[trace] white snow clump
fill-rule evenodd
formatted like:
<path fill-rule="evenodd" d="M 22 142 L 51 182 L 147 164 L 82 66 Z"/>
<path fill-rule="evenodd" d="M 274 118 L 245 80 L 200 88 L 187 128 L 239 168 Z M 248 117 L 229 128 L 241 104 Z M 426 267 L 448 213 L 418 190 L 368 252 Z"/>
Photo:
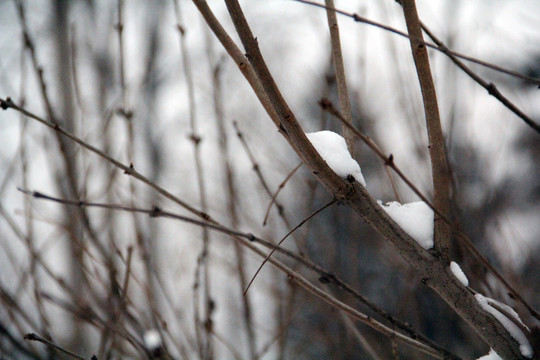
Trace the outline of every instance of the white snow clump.
<path fill-rule="evenodd" d="M 160 347 L 162 342 L 161 343 L 161 338 L 159 333 L 156 329 L 152 329 L 145 332 L 143 337 L 143 341 L 145 346 L 148 350 L 154 350 Z"/>
<path fill-rule="evenodd" d="M 306 133 L 306 135 L 313 146 L 328 165 L 336 174 L 343 178 L 347 178 L 350 174 L 357 181 L 365 187 L 366 183 L 361 171 L 359 164 L 352 157 L 347 148 L 346 142 L 344 138 L 335 132 L 325 130 L 311 133 Z"/>
<path fill-rule="evenodd" d="M 468 278 L 467 277 L 460 267 L 456 262 L 452 261 L 450 264 L 450 268 L 453 274 L 460 282 L 463 286 L 467 287 L 469 284 Z"/>
<path fill-rule="evenodd" d="M 397 224 L 426 250 L 433 248 L 434 224 L 434 212 L 427 204 L 421 201 L 403 204 L 403 205 L 395 201 L 384 204 L 378 199 L 378 203 Z"/>
<path fill-rule="evenodd" d="M 492 349 L 491 348 L 488 354 L 477 359 L 478 360 L 504 360 Z"/>
<path fill-rule="evenodd" d="M 520 351 L 523 356 L 527 358 L 532 358 L 533 354 L 532 348 L 525 335 L 517 325 L 505 315 L 490 304 L 491 303 L 498 305 L 504 305 L 505 313 L 509 307 L 495 300 L 484 296 L 480 294 L 476 294 L 475 297 L 483 310 L 489 313 L 497 319 L 520 345 Z M 509 316 L 516 317 L 522 325 L 521 320 L 515 311 L 512 310 Z"/>

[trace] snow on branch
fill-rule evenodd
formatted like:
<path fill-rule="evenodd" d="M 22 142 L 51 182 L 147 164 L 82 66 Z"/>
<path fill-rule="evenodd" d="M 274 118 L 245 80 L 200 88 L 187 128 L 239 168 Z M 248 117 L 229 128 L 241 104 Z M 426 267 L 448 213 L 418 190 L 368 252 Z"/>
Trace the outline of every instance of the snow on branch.
<path fill-rule="evenodd" d="M 384 204 L 379 199 L 378 203 L 395 222 L 407 233 L 426 250 L 432 249 L 434 244 L 433 239 L 434 230 L 433 226 L 434 220 L 434 212 L 428 205 L 423 202 L 415 202 L 403 204 L 403 205 L 395 201 Z"/>
<path fill-rule="evenodd" d="M 452 261 L 450 264 L 450 268 L 454 276 L 459 280 L 462 285 L 467 287 L 469 284 L 468 278 L 467 277 L 461 268 L 456 262 Z"/>
<path fill-rule="evenodd" d="M 491 348 L 488 354 L 477 359 L 478 360 L 504 360 L 492 349 Z"/>
<path fill-rule="evenodd" d="M 328 165 L 336 174 L 343 178 L 351 176 L 357 181 L 365 187 L 366 183 L 361 171 L 359 164 L 352 157 L 348 150 L 346 142 L 344 138 L 335 132 L 326 130 L 317 132 L 306 133 L 306 135 L 313 146 Z"/>
<path fill-rule="evenodd" d="M 482 309 L 494 316 L 506 329 L 516 341 L 520 344 L 519 348 L 522 355 L 527 358 L 532 358 L 533 354 L 532 348 L 526 336 L 516 323 L 523 324 L 521 320 L 515 311 L 507 305 L 490 298 L 484 296 L 480 294 L 476 294 L 475 297 Z M 500 311 L 496 309 L 502 306 L 505 313 L 510 310 L 508 315 L 514 319 L 512 320 Z M 529 329 L 523 325 L 525 330 Z"/>

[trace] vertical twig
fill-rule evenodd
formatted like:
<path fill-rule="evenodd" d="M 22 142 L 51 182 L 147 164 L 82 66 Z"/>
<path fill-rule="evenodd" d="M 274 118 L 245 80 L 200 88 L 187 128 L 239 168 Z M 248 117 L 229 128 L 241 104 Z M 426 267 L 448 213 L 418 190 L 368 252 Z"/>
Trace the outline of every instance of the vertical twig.
<path fill-rule="evenodd" d="M 236 229 L 239 224 L 237 197 L 237 189 L 231 164 L 232 160 L 230 154 L 228 136 L 225 125 L 225 117 L 223 103 L 223 97 L 221 75 L 224 57 L 215 61 L 215 55 L 213 51 L 213 45 L 210 30 L 206 28 L 206 37 L 207 55 L 210 67 L 213 86 L 214 115 L 219 136 L 219 145 L 221 161 L 225 178 L 225 187 L 227 210 L 230 216 L 232 227 Z M 258 360 L 257 349 L 257 341 L 252 312 L 251 296 L 242 293 L 247 285 L 247 281 L 245 265 L 245 249 L 237 242 L 233 242 L 236 264 L 236 274 L 239 280 L 238 287 L 239 292 L 242 303 L 242 317 L 247 337 L 249 359 Z"/>
<path fill-rule="evenodd" d="M 347 85 L 342 52 L 341 45 L 339 27 L 333 0 L 325 0 L 326 7 L 326 11 L 331 42 L 331 49 L 336 79 L 340 108 L 342 113 L 347 120 L 352 124 L 352 112 Z M 345 138 L 349 152 L 354 156 L 354 136 L 350 129 L 346 126 L 342 124 L 342 129 L 343 137 Z"/>
<path fill-rule="evenodd" d="M 450 196 L 449 192 L 450 180 L 450 175 L 446 157 L 445 144 L 438 107 L 436 92 L 431 72 L 427 49 L 424 43 L 422 31 L 414 0 L 403 0 L 402 3 L 407 27 L 410 37 L 411 49 L 417 72 L 423 99 L 424 109 L 429 142 L 429 150 L 431 161 L 434 194 L 433 203 L 438 210 L 448 218 L 450 214 Z M 434 231 L 434 238 L 435 248 L 440 251 L 444 258 L 448 259 L 450 243 L 450 227 L 439 216 L 435 214 Z"/>
<path fill-rule="evenodd" d="M 200 346 L 201 356 L 205 359 L 213 359 L 212 330 L 212 314 L 214 306 L 210 293 L 210 273 L 208 260 L 209 252 L 209 236 L 208 229 L 203 226 L 202 231 L 203 245 L 197 261 L 197 267 L 196 276 L 199 274 L 202 284 L 199 281 L 199 276 L 195 280 L 194 286 L 195 296 L 195 312 L 196 332 Z M 188 98 L 189 120 L 191 132 L 189 137 L 193 144 L 197 183 L 201 207 L 201 211 L 206 214 L 207 213 L 206 182 L 204 177 L 200 146 L 202 139 L 198 132 L 195 97 L 195 89 L 189 54 L 185 37 L 185 29 L 181 26 L 182 22 L 181 13 L 180 2 L 175 0 L 175 5 L 179 34 L 180 46 L 183 69 L 188 90 Z M 201 285 L 202 285 L 202 304 L 204 316 L 203 322 L 201 322 L 198 308 L 200 305 L 197 299 Z M 199 333 L 201 329 L 205 329 L 206 338 L 202 339 Z"/>

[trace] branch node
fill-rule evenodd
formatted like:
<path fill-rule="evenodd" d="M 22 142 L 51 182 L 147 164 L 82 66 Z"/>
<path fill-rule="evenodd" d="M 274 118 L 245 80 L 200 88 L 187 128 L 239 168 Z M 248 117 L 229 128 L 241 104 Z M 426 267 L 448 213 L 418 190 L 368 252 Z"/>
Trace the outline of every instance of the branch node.
<path fill-rule="evenodd" d="M 37 191 L 33 191 L 35 192 L 32 192 L 32 196 L 35 198 L 45 198 L 45 195 Z"/>
<path fill-rule="evenodd" d="M 5 100 L 1 99 L 0 100 L 0 106 L 3 110 L 7 110 L 9 108 L 13 105 L 13 103 L 10 97 L 7 97 Z"/>
<path fill-rule="evenodd" d="M 330 281 L 330 279 L 324 275 L 323 275 L 319 277 L 318 281 L 323 284 L 328 284 Z"/>
<path fill-rule="evenodd" d="M 318 103 L 321 107 L 324 110 L 332 108 L 332 104 L 329 99 L 325 98 L 321 98 Z"/>
<path fill-rule="evenodd" d="M 490 82 L 487 86 L 486 88 L 488 92 L 490 95 L 494 95 L 494 94 L 498 93 L 497 89 L 494 83 Z"/>
<path fill-rule="evenodd" d="M 204 212 L 200 212 L 200 216 L 206 221 L 210 221 L 210 216 L 206 213 Z"/>
<path fill-rule="evenodd" d="M 162 211 L 158 206 L 154 206 L 150 212 L 149 211 L 149 216 L 152 217 L 159 217 L 161 215 Z"/>
<path fill-rule="evenodd" d="M 134 168 L 133 163 L 130 163 L 129 169 L 128 167 L 124 172 L 124 174 L 131 175 L 134 173 Z"/>
<path fill-rule="evenodd" d="M 199 136 L 193 133 L 189 135 L 189 139 L 197 146 L 201 141 L 203 139 Z"/>
<path fill-rule="evenodd" d="M 185 29 L 182 25 L 178 24 L 177 25 L 177 29 L 183 37 L 183 34 L 184 36 L 186 31 Z"/>
<path fill-rule="evenodd" d="M 393 159 L 394 160 L 393 154 L 390 154 L 386 160 L 385 161 L 385 166 L 388 166 L 393 167 L 394 165 Z"/>
<path fill-rule="evenodd" d="M 127 110 L 124 108 L 118 108 L 116 111 L 117 114 L 123 117 L 128 121 L 132 119 L 134 114 L 133 111 L 129 110 Z"/>

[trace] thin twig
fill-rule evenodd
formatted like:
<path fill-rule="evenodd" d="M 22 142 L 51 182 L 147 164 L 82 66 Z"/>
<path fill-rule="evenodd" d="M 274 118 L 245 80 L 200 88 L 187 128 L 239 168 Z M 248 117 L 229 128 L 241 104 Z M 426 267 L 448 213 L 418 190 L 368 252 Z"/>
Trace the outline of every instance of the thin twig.
<path fill-rule="evenodd" d="M 267 207 L 267 208 L 263 222 L 263 226 L 266 226 L 267 222 L 272 206 L 276 201 L 277 197 L 281 191 L 285 186 L 285 185 L 292 177 L 296 172 L 303 164 L 304 163 L 299 163 L 286 177 L 279 185 L 278 188 L 274 194 L 273 194 L 271 199 Z M 280 206 L 278 204 L 278 210 Z"/>
<path fill-rule="evenodd" d="M 319 281 L 324 284 L 333 283 L 351 294 L 357 294 L 356 298 L 363 302 L 386 319 L 391 321 L 395 325 L 411 334 L 411 338 L 389 328 L 371 317 L 357 311 L 316 287 L 299 274 L 273 258 L 267 260 L 282 271 L 288 274 L 289 278 L 296 282 L 304 288 L 329 304 L 337 307 L 353 318 L 363 322 L 378 331 L 390 336 L 394 336 L 405 343 L 417 348 L 422 351 L 441 358 L 460 359 L 430 341 L 422 335 L 416 332 L 406 325 L 394 319 L 379 308 L 368 302 L 360 295 L 355 292 L 346 284 L 342 282 L 334 275 L 323 270 L 319 267 L 296 255 L 250 233 L 243 233 L 222 226 L 176 214 L 155 207 L 151 209 L 144 209 L 115 204 L 92 203 L 80 200 L 71 200 L 61 199 L 38 192 L 18 189 L 22 192 L 35 198 L 56 202 L 61 204 L 82 207 L 93 207 L 123 211 L 144 213 L 152 217 L 161 217 L 179 220 L 221 232 L 232 236 L 263 258 L 267 257 L 262 251 L 250 244 L 250 242 L 256 242 L 289 256 L 321 274 Z M 96 321 L 101 321 L 95 314 L 91 317 Z"/>
<path fill-rule="evenodd" d="M 434 194 L 433 199 L 434 206 L 448 218 L 451 210 L 450 194 L 450 172 L 447 161 L 444 136 L 441 123 L 436 92 L 431 70 L 428 53 L 423 41 L 423 36 L 416 8 L 415 0 L 401 0 L 408 31 L 411 36 L 410 44 L 421 90 L 423 102 L 429 146 L 429 151 Z M 434 245 L 445 260 L 449 259 L 450 243 L 450 227 L 436 214 L 434 218 Z M 422 43 L 415 40 L 419 39 Z"/>
<path fill-rule="evenodd" d="M 5 110 L 11 108 L 22 113 L 26 116 L 33 119 L 50 128 L 97 155 L 116 167 L 124 171 L 124 174 L 132 176 L 152 188 L 160 194 L 176 203 L 188 211 L 200 217 L 210 219 L 209 215 L 196 209 L 163 188 L 157 185 L 141 174 L 136 171 L 133 164 L 127 165 L 123 164 L 92 145 L 91 145 L 80 138 L 65 130 L 58 124 L 54 123 L 36 115 L 17 105 L 9 97 L 5 99 L 0 99 L 0 108 Z"/>
<path fill-rule="evenodd" d="M 449 57 L 452 62 L 453 62 L 471 78 L 488 91 L 488 93 L 497 99 L 505 106 L 524 121 L 525 123 L 538 132 L 540 132 L 540 125 L 535 122 L 531 117 L 527 115 L 512 102 L 500 92 L 495 84 L 487 81 L 478 75 L 462 62 L 453 52 L 449 50 L 443 42 L 437 38 L 431 30 L 421 22 L 422 30 L 431 38 L 441 51 Z"/>
<path fill-rule="evenodd" d="M 259 273 L 262 269 L 266 263 L 274 253 L 276 248 L 277 248 L 294 232 L 304 224 L 311 219 L 328 207 L 336 203 L 336 199 L 334 199 L 328 203 L 312 213 L 291 230 L 277 243 L 275 248 L 271 251 L 261 264 L 255 273 L 245 289 L 243 293 L 244 297 L 246 295 L 250 287 Z"/>
<path fill-rule="evenodd" d="M 87 360 L 87 359 L 66 349 L 65 349 L 60 346 L 33 333 L 29 333 L 24 336 L 25 341 L 26 340 L 33 341 L 37 341 L 42 343 L 50 347 L 68 355 L 76 359 L 83 360 Z M 91 360 L 97 359 L 94 355 Z"/>
<path fill-rule="evenodd" d="M 428 47 L 438 51 L 445 52 L 436 44 L 426 42 L 407 33 L 394 28 L 366 18 L 356 13 L 349 12 L 335 8 L 332 8 L 316 2 L 307 0 L 292 0 L 297 2 L 325 9 L 329 9 L 344 16 L 351 18 L 356 22 L 364 23 L 390 32 L 400 36 L 418 41 Z M 458 58 L 472 62 L 485 67 L 526 81 L 536 85 L 540 85 L 540 79 L 535 77 L 530 76 L 511 70 L 502 67 L 455 51 L 448 49 L 449 53 Z"/>
<path fill-rule="evenodd" d="M 339 27 L 337 17 L 334 8 L 334 0 L 325 0 L 327 19 L 330 35 L 332 56 L 336 79 L 337 89 L 340 107 L 342 113 L 352 124 L 352 113 L 348 90 L 341 46 Z M 354 137 L 348 126 L 342 125 L 343 138 L 345 138 L 349 152 L 354 158 Z"/>
<path fill-rule="evenodd" d="M 249 241 L 243 243 L 260 256 L 279 268 L 284 265 L 267 256 L 258 249 L 250 246 L 250 242 L 256 242 L 268 248 L 279 252 L 301 263 L 309 269 L 318 273 L 320 277 L 319 281 L 324 284 L 333 284 L 346 292 L 388 321 L 394 326 L 408 333 L 414 338 L 437 351 L 450 359 L 458 359 L 457 357 L 431 341 L 421 334 L 412 329 L 409 325 L 405 324 L 394 318 L 385 311 L 369 301 L 336 276 L 304 258 L 297 255 L 268 241 L 249 233 L 240 232 L 217 224 L 202 220 L 198 220 L 163 210 L 157 207 L 150 209 L 132 208 L 134 207 L 115 204 L 110 204 L 96 203 L 79 200 L 73 200 L 61 199 L 44 194 L 40 192 L 18 189 L 22 192 L 37 199 L 44 199 L 62 204 L 83 207 L 93 207 L 123 211 L 143 213 L 153 217 L 160 217 L 174 219 L 189 223 L 217 231 L 231 236 L 238 240 L 243 239 Z M 296 277 L 301 276 L 289 269 L 294 273 Z"/>
<path fill-rule="evenodd" d="M 223 56 L 217 60 L 213 50 L 213 38 L 210 30 L 206 28 L 206 38 L 207 56 L 209 62 L 212 82 L 214 109 L 215 118 L 219 136 L 219 144 L 221 161 L 225 180 L 225 188 L 227 208 L 231 221 L 231 226 L 238 229 L 239 223 L 239 205 L 237 199 L 237 184 L 234 177 L 232 165 L 235 162 L 230 153 L 228 132 L 226 130 L 226 126 L 224 100 L 222 88 L 222 71 L 224 60 L 227 58 Z M 241 309 L 243 323 L 247 337 L 247 343 L 249 358 L 254 360 L 258 360 L 257 351 L 257 332 L 255 331 L 252 310 L 252 300 L 250 296 L 241 296 L 242 310 Z M 245 250 L 236 240 L 233 245 L 236 263 L 236 274 L 239 280 L 237 289 L 240 295 L 242 295 L 244 289 L 247 285 Z"/>
<path fill-rule="evenodd" d="M 527 115 L 501 93 L 495 85 L 482 79 L 463 64 L 459 65 L 456 61 L 458 58 L 472 62 L 490 69 L 516 77 L 536 85 L 540 85 L 540 79 L 522 74 L 463 54 L 450 50 L 441 42 L 437 42 L 435 37 L 432 37 L 427 27 L 423 26 L 423 30 L 431 37 L 435 44 L 427 42 L 423 40 L 391 27 L 368 19 L 357 14 L 333 8 L 337 13 L 351 18 L 356 22 L 363 23 L 374 26 L 417 42 L 445 54 L 467 74 L 487 90 L 489 94 L 496 98 L 506 107 L 521 119 L 538 133 L 540 133 L 540 124 L 536 123 L 531 117 Z M 326 9 L 325 5 L 306 0 L 292 0 L 302 3 Z"/>
<path fill-rule="evenodd" d="M 202 138 L 198 131 L 198 123 L 195 96 L 195 88 L 189 51 L 186 42 L 182 18 L 182 14 L 179 1 L 175 1 L 176 16 L 183 70 L 186 81 L 188 97 L 189 121 L 191 133 L 189 137 L 193 146 L 196 177 L 198 188 L 198 194 L 202 212 L 207 212 L 207 199 L 206 182 L 201 154 L 201 144 Z M 198 299 L 200 291 L 202 296 L 202 307 L 204 315 L 203 326 L 196 325 L 201 322 L 199 311 L 199 301 L 194 301 L 194 312 L 196 327 L 196 333 L 200 338 L 199 329 L 206 331 L 206 339 L 198 339 L 202 346 L 200 356 L 205 359 L 212 359 L 214 356 L 213 351 L 212 338 L 210 335 L 212 320 L 213 307 L 211 297 L 211 286 L 210 273 L 208 261 L 210 244 L 210 239 L 207 228 L 202 227 L 202 234 L 203 242 L 197 262 L 197 267 L 199 267 L 196 272 L 193 289 L 196 299 Z M 199 280 L 198 274 L 202 275 Z M 202 281 L 202 285 L 198 281 Z"/>
<path fill-rule="evenodd" d="M 233 121 L 233 125 L 235 129 L 236 134 L 249 158 L 252 165 L 253 170 L 257 175 L 264 189 L 269 196 L 272 197 L 272 193 L 268 184 L 266 180 L 261 171 L 259 163 L 257 161 L 255 156 L 247 142 L 247 141 L 242 131 L 241 131 L 237 121 Z M 283 208 L 280 204 L 276 202 L 277 207 L 280 214 L 284 213 L 283 212 Z"/>
<path fill-rule="evenodd" d="M 270 198 L 273 198 L 273 195 L 271 191 L 267 181 L 253 152 L 252 151 L 244 134 L 241 130 L 237 122 L 233 120 L 233 125 L 244 149 L 245 150 L 252 165 L 252 167 L 265 191 Z M 275 199 L 274 203 L 278 212 L 278 214 L 287 229 L 291 228 L 291 224 L 289 220 L 285 214 L 283 205 L 276 200 Z M 294 240 L 297 247 L 302 253 L 306 253 L 306 248 L 304 240 L 294 236 Z M 270 215 L 266 214 L 265 219 Z M 267 209 L 267 214 L 269 211 Z M 263 223 L 264 226 L 264 220 Z"/>

